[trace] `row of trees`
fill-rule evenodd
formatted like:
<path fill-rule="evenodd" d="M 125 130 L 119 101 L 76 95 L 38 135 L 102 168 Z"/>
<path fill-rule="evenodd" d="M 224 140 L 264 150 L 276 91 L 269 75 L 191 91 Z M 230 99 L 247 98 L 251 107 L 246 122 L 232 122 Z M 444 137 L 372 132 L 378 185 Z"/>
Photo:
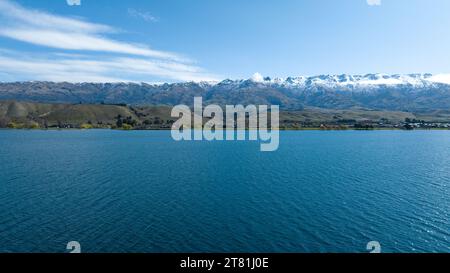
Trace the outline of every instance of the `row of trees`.
<path fill-rule="evenodd" d="M 152 119 L 147 119 L 142 122 L 142 124 L 137 120 L 132 118 L 131 116 L 125 117 L 120 116 L 122 115 L 118 115 L 116 118 L 116 126 L 117 128 L 128 129 L 132 129 L 138 127 L 146 127 L 154 125 L 158 126 L 165 125 L 170 125 L 174 123 L 174 120 L 164 120 L 158 117 L 156 117 Z"/>

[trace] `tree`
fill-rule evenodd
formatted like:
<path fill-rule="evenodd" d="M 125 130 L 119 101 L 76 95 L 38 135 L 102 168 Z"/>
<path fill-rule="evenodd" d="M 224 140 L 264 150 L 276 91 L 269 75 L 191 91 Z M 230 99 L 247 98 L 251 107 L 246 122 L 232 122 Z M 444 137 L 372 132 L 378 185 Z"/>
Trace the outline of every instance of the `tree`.
<path fill-rule="evenodd" d="M 123 126 L 123 123 L 121 115 L 118 115 L 117 118 L 116 125 L 119 129 L 120 128 Z"/>

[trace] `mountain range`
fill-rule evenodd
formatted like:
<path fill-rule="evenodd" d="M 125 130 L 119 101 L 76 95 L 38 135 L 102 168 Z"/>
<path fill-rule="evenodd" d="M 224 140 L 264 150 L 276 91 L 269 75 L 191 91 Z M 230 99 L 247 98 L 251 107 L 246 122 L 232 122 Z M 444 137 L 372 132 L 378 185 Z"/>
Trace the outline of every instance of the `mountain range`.
<path fill-rule="evenodd" d="M 143 83 L 89 83 L 43 82 L 39 81 L 0 83 L 0 100 L 12 100 L 45 103 L 119 104 L 138 105 L 170 105 L 183 104 L 192 105 L 194 97 L 199 96 L 203 97 L 204 104 L 241 104 L 245 105 L 254 104 L 280 105 L 281 109 L 288 110 L 299 110 L 312 107 L 331 109 L 363 109 L 414 112 L 425 112 L 450 109 L 450 84 L 441 75 L 423 74 L 393 75 L 378 74 L 356 75 L 330 75 L 290 77 L 284 79 L 264 77 L 256 73 L 251 79 L 233 80 L 228 79 L 218 82 L 192 82 L 153 84 Z"/>

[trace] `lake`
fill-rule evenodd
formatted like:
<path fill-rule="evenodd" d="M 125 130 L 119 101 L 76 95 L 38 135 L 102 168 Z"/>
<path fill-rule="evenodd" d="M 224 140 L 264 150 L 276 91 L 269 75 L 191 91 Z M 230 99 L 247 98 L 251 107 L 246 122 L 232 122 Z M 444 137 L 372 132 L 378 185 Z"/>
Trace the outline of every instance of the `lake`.
<path fill-rule="evenodd" d="M 68 241 L 79 241 L 83 252 L 368 252 L 365 245 L 370 241 L 379 241 L 383 252 L 450 252 L 450 131 L 286 131 L 280 133 L 280 148 L 275 152 L 260 152 L 259 142 L 235 141 L 210 142 L 204 141 L 174 142 L 169 131 L 128 131 L 96 130 L 38 131 L 0 130 L 0 252 L 65 252 Z"/>

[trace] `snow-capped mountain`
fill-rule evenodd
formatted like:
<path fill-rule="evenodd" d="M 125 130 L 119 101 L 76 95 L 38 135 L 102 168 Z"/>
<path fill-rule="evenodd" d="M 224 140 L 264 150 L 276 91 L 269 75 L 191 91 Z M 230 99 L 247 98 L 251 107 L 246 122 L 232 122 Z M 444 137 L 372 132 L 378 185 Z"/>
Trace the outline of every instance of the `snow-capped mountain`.
<path fill-rule="evenodd" d="M 386 110 L 417 111 L 450 110 L 450 78 L 446 75 L 419 74 L 399 75 L 374 74 L 360 75 L 333 75 L 305 76 L 282 78 L 263 77 L 259 73 L 248 79 L 234 80 L 227 79 L 219 82 L 193 82 L 154 84 L 140 83 L 78 83 L 28 82 L 0 83 L 0 100 L 21 100 L 37 102 L 130 104 L 135 105 L 169 105 L 184 104 L 191 105 L 195 96 L 202 96 L 205 104 L 244 104 L 277 104 L 283 109 L 297 110 L 306 107 L 314 107 L 338 109 L 359 108 Z"/>
<path fill-rule="evenodd" d="M 363 90 L 381 88 L 387 86 L 407 86 L 419 88 L 428 87 L 444 84 L 450 84 L 450 75 L 440 74 L 441 75 L 425 74 L 409 74 L 403 75 L 397 74 L 393 75 L 381 74 L 351 75 L 346 74 L 334 75 L 303 76 L 283 78 L 276 78 L 264 77 L 257 73 L 247 80 L 233 80 L 227 79 L 221 82 L 213 83 L 208 83 L 211 85 L 232 85 L 239 86 L 251 82 L 261 85 L 276 87 L 280 87 L 296 89 L 319 87 L 324 88 L 339 88 L 365 91 Z"/>

